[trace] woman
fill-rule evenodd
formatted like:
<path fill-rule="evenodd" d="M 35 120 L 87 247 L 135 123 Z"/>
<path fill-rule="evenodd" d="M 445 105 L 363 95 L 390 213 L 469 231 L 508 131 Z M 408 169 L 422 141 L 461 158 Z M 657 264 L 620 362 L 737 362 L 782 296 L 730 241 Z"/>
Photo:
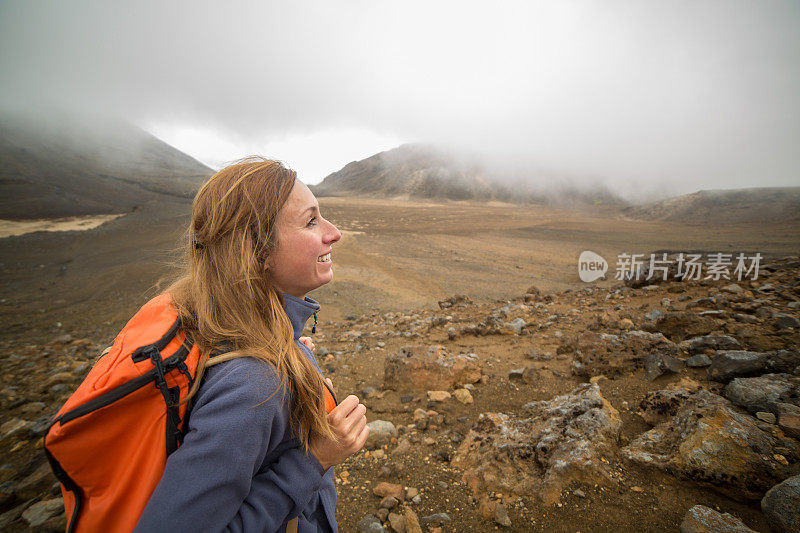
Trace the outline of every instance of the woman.
<path fill-rule="evenodd" d="M 181 446 L 167 460 L 164 474 L 141 516 L 136 531 L 286 531 L 338 531 L 334 516 L 336 497 L 332 467 L 362 448 L 369 432 L 364 407 L 354 395 L 346 398 L 329 415 L 324 408 L 322 375 L 311 351 L 299 339 L 306 322 L 320 307 L 305 294 L 332 280 L 331 248 L 342 237 L 336 227 L 321 216 L 314 194 L 278 161 L 251 159 L 229 166 L 211 177 L 199 191 L 193 204 L 187 273 L 168 289 L 185 327 L 205 356 L 198 371 L 187 432 Z"/>

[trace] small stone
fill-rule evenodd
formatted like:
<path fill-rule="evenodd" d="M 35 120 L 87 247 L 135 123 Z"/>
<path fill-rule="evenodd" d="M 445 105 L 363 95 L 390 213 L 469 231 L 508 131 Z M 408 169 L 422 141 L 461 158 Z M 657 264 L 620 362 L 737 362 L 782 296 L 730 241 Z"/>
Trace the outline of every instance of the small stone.
<path fill-rule="evenodd" d="M 46 407 L 46 404 L 42 402 L 31 402 L 24 405 L 20 410 L 21 414 L 33 417 L 38 417 L 41 413 Z"/>
<path fill-rule="evenodd" d="M 411 499 L 414 504 L 419 505 L 422 501 L 421 495 L 418 494 Z"/>
<path fill-rule="evenodd" d="M 398 444 L 395 448 L 392 453 L 397 454 L 405 454 L 411 452 L 413 448 L 409 440 L 405 438 L 399 440 Z"/>
<path fill-rule="evenodd" d="M 25 509 L 30 505 L 30 501 L 27 501 L 1 514 L 0 515 L 0 531 L 6 531 L 9 525 L 13 522 L 20 518 Z"/>
<path fill-rule="evenodd" d="M 644 318 L 649 321 L 655 321 L 664 316 L 666 316 L 664 312 L 658 309 L 653 309 L 644 314 Z"/>
<path fill-rule="evenodd" d="M 633 486 L 629 489 L 633 492 L 641 493 L 645 490 L 638 486 Z"/>
<path fill-rule="evenodd" d="M 58 384 L 71 383 L 75 378 L 72 373 L 68 372 L 59 372 L 59 373 L 52 375 L 44 384 L 45 387 L 49 387 Z"/>
<path fill-rule="evenodd" d="M 408 403 L 414 400 L 414 397 L 411 395 L 404 395 L 400 397 L 400 402 L 403 403 Z"/>
<path fill-rule="evenodd" d="M 708 507 L 700 505 L 696 505 L 688 510 L 680 526 L 680 533 L 756 533 L 737 518 L 727 513 L 720 513 Z"/>
<path fill-rule="evenodd" d="M 383 527 L 379 518 L 372 514 L 368 514 L 360 519 L 357 525 L 357 529 L 359 533 L 383 533 L 386 531 Z"/>
<path fill-rule="evenodd" d="M 393 496 L 387 496 L 380 502 L 379 506 L 382 508 L 393 509 L 399 504 L 399 500 Z"/>
<path fill-rule="evenodd" d="M 800 439 L 800 407 L 790 404 L 781 402 L 777 404 L 778 414 L 778 426 L 786 435 L 796 439 Z"/>
<path fill-rule="evenodd" d="M 371 429 L 365 445 L 368 450 L 376 449 L 390 443 L 392 438 L 397 437 L 397 430 L 392 422 L 380 420 L 375 420 L 366 425 Z"/>
<path fill-rule="evenodd" d="M 494 521 L 498 524 L 505 527 L 509 527 L 512 525 L 511 521 L 503 504 L 499 502 L 495 505 L 494 516 Z"/>
<path fill-rule="evenodd" d="M 434 402 L 443 402 L 451 398 L 451 394 L 446 391 L 428 391 L 427 394 L 428 400 Z"/>
<path fill-rule="evenodd" d="M 42 501 L 31 506 L 22 513 L 22 518 L 29 523 L 30 528 L 36 528 L 42 526 L 52 518 L 64 513 L 64 507 L 62 498 L 56 498 L 50 500 Z"/>
<path fill-rule="evenodd" d="M 425 437 L 423 440 L 423 444 L 427 445 L 428 446 L 432 446 L 434 445 L 436 441 L 433 438 L 429 437 Z"/>
<path fill-rule="evenodd" d="M 683 364 L 681 361 L 669 355 L 660 353 L 652 353 L 645 356 L 645 362 L 646 378 L 651 381 L 666 373 L 677 373 L 681 371 Z"/>
<path fill-rule="evenodd" d="M 388 513 L 388 520 L 391 526 L 392 530 L 398 533 L 406 533 L 405 520 L 404 516 L 396 513 Z"/>
<path fill-rule="evenodd" d="M 410 508 L 406 507 L 404 513 L 406 533 L 422 533 L 422 531 L 417 514 Z"/>
<path fill-rule="evenodd" d="M 584 492 L 580 489 L 575 489 L 573 492 L 573 494 L 577 497 L 582 498 L 586 498 L 586 496 Z"/>
<path fill-rule="evenodd" d="M 378 518 L 382 523 L 386 521 L 390 515 L 390 511 L 387 509 L 383 508 L 379 508 L 375 513 Z"/>
<path fill-rule="evenodd" d="M 7 441 L 17 438 L 21 435 L 26 433 L 32 425 L 32 422 L 31 422 L 17 418 L 13 418 L 0 426 L 0 442 Z"/>
<path fill-rule="evenodd" d="M 373 494 L 374 494 L 383 498 L 389 496 L 395 497 L 399 501 L 405 501 L 405 490 L 402 485 L 385 482 L 381 482 L 373 488 Z"/>
<path fill-rule="evenodd" d="M 364 388 L 361 392 L 363 397 L 366 398 L 372 398 L 376 397 L 380 395 L 380 390 L 373 386 L 369 386 Z"/>
<path fill-rule="evenodd" d="M 544 353 L 538 352 L 533 349 L 528 349 L 525 353 L 525 358 L 535 361 L 548 361 L 552 359 L 552 355 L 548 353 Z"/>
<path fill-rule="evenodd" d="M 705 354 L 698 354 L 688 358 L 686 361 L 686 366 L 693 368 L 697 368 L 711 366 L 712 362 L 711 358 Z"/>
<path fill-rule="evenodd" d="M 782 313 L 774 313 L 772 317 L 776 326 L 780 329 L 800 329 L 800 321 L 794 316 Z"/>
<path fill-rule="evenodd" d="M 618 325 L 619 329 L 628 330 L 630 330 L 634 328 L 634 324 L 631 319 L 625 318 L 624 318 L 619 321 Z"/>
<path fill-rule="evenodd" d="M 437 513 L 422 517 L 420 521 L 427 525 L 442 525 L 446 523 L 451 522 L 451 517 L 446 513 Z"/>
<path fill-rule="evenodd" d="M 521 381 L 524 379 L 524 375 L 525 369 L 523 368 L 516 368 L 509 371 L 508 378 L 511 381 Z"/>
<path fill-rule="evenodd" d="M 73 337 L 69 334 L 63 334 L 54 338 L 52 342 L 56 343 L 65 344 L 70 343 L 73 339 Z"/>
<path fill-rule="evenodd" d="M 776 420 L 776 416 L 773 413 L 760 411 L 756 413 L 756 417 L 761 420 L 770 424 L 775 424 Z"/>
<path fill-rule="evenodd" d="M 508 324 L 513 330 L 515 334 L 520 335 L 522 331 L 526 324 L 525 320 L 521 318 L 516 318 Z"/>
<path fill-rule="evenodd" d="M 721 288 L 722 291 L 727 292 L 733 294 L 742 294 L 745 290 L 740 286 L 734 283 L 730 284 L 725 286 Z"/>
<path fill-rule="evenodd" d="M 32 499 L 40 496 L 43 491 L 52 486 L 56 480 L 48 463 L 44 462 L 24 479 L 17 484 L 14 490 L 18 497 L 25 499 Z"/>
<path fill-rule="evenodd" d="M 39 438 L 44 437 L 51 425 L 52 419 L 54 417 L 47 415 L 35 419 L 29 429 L 29 434 L 30 438 L 35 439 Z"/>
<path fill-rule="evenodd" d="M 465 389 L 456 389 L 453 394 L 457 400 L 462 404 L 472 404 L 474 401 L 472 396 L 469 390 Z"/>
<path fill-rule="evenodd" d="M 412 499 L 419 494 L 419 490 L 417 488 L 411 487 L 407 487 L 406 490 L 406 495 L 407 497 Z"/>

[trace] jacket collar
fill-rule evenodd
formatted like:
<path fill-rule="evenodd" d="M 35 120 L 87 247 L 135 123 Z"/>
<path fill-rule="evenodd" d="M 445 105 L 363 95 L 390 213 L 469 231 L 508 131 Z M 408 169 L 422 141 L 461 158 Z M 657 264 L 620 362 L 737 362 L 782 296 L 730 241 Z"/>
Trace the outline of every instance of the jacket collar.
<path fill-rule="evenodd" d="M 300 337 L 307 321 L 313 315 L 320 309 L 320 305 L 315 301 L 307 297 L 300 299 L 294 296 L 285 293 L 281 293 L 284 303 L 284 309 L 292 324 L 295 340 Z"/>

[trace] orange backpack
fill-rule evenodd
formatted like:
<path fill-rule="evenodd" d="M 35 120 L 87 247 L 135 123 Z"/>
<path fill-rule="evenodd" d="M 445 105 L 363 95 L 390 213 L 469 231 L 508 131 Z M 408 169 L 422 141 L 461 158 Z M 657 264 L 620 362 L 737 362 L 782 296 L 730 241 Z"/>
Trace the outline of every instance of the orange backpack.
<path fill-rule="evenodd" d="M 68 522 L 67 531 L 132 531 L 163 473 L 167 457 L 181 445 L 188 408 L 185 399 L 194 381 L 200 352 L 181 329 L 178 314 L 168 294 L 163 294 L 147 302 L 128 322 L 73 394 L 55 416 L 45 438 L 44 449 L 53 470 L 61 485 Z M 336 405 L 335 397 L 326 384 L 324 391 L 326 409 L 329 413 Z"/>

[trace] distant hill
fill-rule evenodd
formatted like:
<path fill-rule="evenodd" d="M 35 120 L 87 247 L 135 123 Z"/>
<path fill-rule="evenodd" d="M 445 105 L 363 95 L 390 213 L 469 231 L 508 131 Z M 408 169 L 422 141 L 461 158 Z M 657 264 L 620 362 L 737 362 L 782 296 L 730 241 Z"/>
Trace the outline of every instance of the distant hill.
<path fill-rule="evenodd" d="M 9 219 L 43 218 L 127 212 L 152 199 L 166 196 L 191 199 L 201 183 L 212 174 L 213 170 L 133 125 L 115 121 L 69 117 L 65 115 L 29 115 L 6 113 L 0 114 L 0 190 L 3 200 L 0 210 L 0 218 Z"/>
<path fill-rule="evenodd" d="M 523 203 L 588 204 L 620 204 L 624 202 L 601 186 L 591 189 L 565 186 L 546 188 L 524 179 L 498 175 L 466 157 L 458 157 L 424 144 L 405 144 L 362 160 L 351 162 L 337 172 L 331 174 L 312 189 L 317 196 L 362 196 L 410 199 L 496 201 Z"/>
<path fill-rule="evenodd" d="M 724 190 L 703 190 L 690 194 L 670 198 L 641 206 L 634 206 L 623 209 L 623 214 L 632 218 L 676 222 L 701 223 L 712 221 L 723 223 L 732 223 L 775 222 L 800 220 L 800 187 L 773 187 Z"/>

